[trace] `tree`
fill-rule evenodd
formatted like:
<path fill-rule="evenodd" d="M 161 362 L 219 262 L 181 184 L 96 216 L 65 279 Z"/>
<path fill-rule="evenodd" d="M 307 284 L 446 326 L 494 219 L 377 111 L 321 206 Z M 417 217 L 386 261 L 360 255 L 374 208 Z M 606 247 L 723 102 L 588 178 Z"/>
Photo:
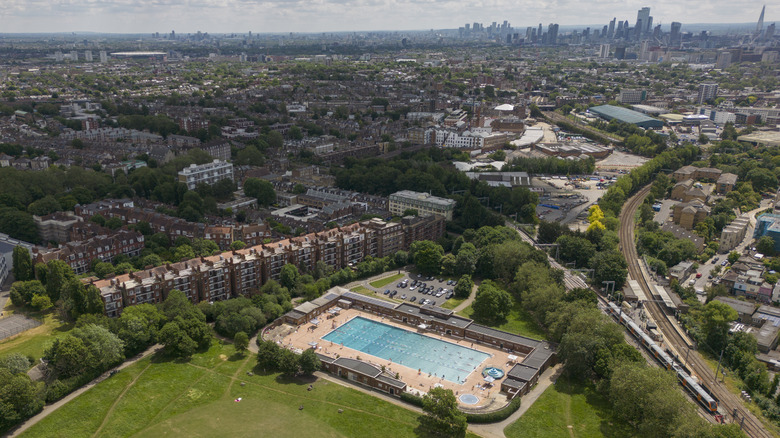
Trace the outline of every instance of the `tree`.
<path fill-rule="evenodd" d="M 50 260 L 46 266 L 46 290 L 48 295 L 52 302 L 56 302 L 60 297 L 62 289 L 66 281 L 74 276 L 72 269 L 64 261 L 58 260 Z"/>
<path fill-rule="evenodd" d="M 159 333 L 158 340 L 171 355 L 182 357 L 189 357 L 197 350 L 197 343 L 175 322 L 168 322 Z"/>
<path fill-rule="evenodd" d="M 561 235 L 556 241 L 558 248 L 560 258 L 568 262 L 574 262 L 576 267 L 582 268 L 587 266 L 590 259 L 596 251 L 595 245 L 585 238 L 569 235 Z"/>
<path fill-rule="evenodd" d="M 604 251 L 597 253 L 591 260 L 590 265 L 594 270 L 594 277 L 597 285 L 601 285 L 605 281 L 615 281 L 614 287 L 616 291 L 621 289 L 625 282 L 628 273 L 625 259 L 621 253 L 616 251 Z"/>
<path fill-rule="evenodd" d="M 17 246 L 13 248 L 12 257 L 13 266 L 12 270 L 15 281 L 27 281 L 33 279 L 33 265 L 29 250 L 22 246 Z"/>
<path fill-rule="evenodd" d="M 14 238 L 28 242 L 38 242 L 39 238 L 38 228 L 31 214 L 11 207 L 0 208 L 0 232 L 5 233 Z"/>
<path fill-rule="evenodd" d="M 124 353 L 124 343 L 113 333 L 106 328 L 95 324 L 89 324 L 75 329 L 70 334 L 82 341 L 86 349 L 86 355 L 83 359 L 90 370 L 99 371 L 103 371 L 118 364 L 125 358 Z"/>
<path fill-rule="evenodd" d="M 256 198 L 260 206 L 267 206 L 276 203 L 276 194 L 272 184 L 270 182 L 256 178 L 247 178 L 243 187 L 245 195 L 247 196 Z"/>
<path fill-rule="evenodd" d="M 420 419 L 424 429 L 433 435 L 449 437 L 465 437 L 467 425 L 466 417 L 458 408 L 457 400 L 452 390 L 437 387 L 429 391 L 423 398 L 423 411 L 427 414 Z"/>
<path fill-rule="evenodd" d="M 243 241 L 237 240 L 235 241 L 233 241 L 230 246 L 230 249 L 234 251 L 243 249 L 247 246 L 246 245 Z"/>
<path fill-rule="evenodd" d="M 119 218 L 117 217 L 113 217 L 107 220 L 106 219 L 105 225 L 106 227 L 112 230 L 116 230 L 122 227 L 123 223 L 123 221 Z"/>
<path fill-rule="evenodd" d="M 32 215 L 42 216 L 63 210 L 60 204 L 54 196 L 48 195 L 30 204 L 27 209 L 29 213 L 34 214 Z"/>
<path fill-rule="evenodd" d="M 242 353 L 247 350 L 249 342 L 249 338 L 246 332 L 240 331 L 235 334 L 234 339 L 234 346 L 237 352 Z"/>
<path fill-rule="evenodd" d="M 300 278 L 300 274 L 297 267 L 293 264 L 287 264 L 282 267 L 280 274 L 280 284 L 284 287 L 291 289 L 295 288 Z"/>
<path fill-rule="evenodd" d="M 277 357 L 282 349 L 273 341 L 264 341 L 258 336 L 257 341 L 258 350 L 257 357 L 257 365 L 260 369 L 271 371 L 276 369 L 277 363 Z"/>
<path fill-rule="evenodd" d="M 307 375 L 312 375 L 316 371 L 320 369 L 321 364 L 319 359 L 316 353 L 313 349 L 306 349 L 301 355 L 298 361 L 302 374 Z"/>
<path fill-rule="evenodd" d="M 757 241 L 756 246 L 756 251 L 767 256 L 774 256 L 776 252 L 775 251 L 775 242 L 771 237 L 767 236 L 763 236 Z"/>
<path fill-rule="evenodd" d="M 464 299 L 469 297 L 472 291 L 474 283 L 473 282 L 470 275 L 464 275 L 460 277 L 460 278 L 454 288 L 454 296 L 460 299 Z"/>
<path fill-rule="evenodd" d="M 87 370 L 87 361 L 84 360 L 88 354 L 88 350 L 83 341 L 76 337 L 68 334 L 55 339 L 49 348 L 45 350 L 43 357 L 48 364 L 49 369 L 59 376 L 65 378 L 79 375 Z"/>
<path fill-rule="evenodd" d="M 278 370 L 284 374 L 289 376 L 293 376 L 297 375 L 300 370 L 299 363 L 299 356 L 293 352 L 287 349 L 281 349 L 276 356 L 276 366 Z"/>
<path fill-rule="evenodd" d="M 470 243 L 464 243 L 459 249 L 456 259 L 456 272 L 459 274 L 466 274 L 470 275 L 474 273 L 478 259 L 479 254 L 475 246 Z"/>
<path fill-rule="evenodd" d="M 238 151 L 237 156 L 235 162 L 238 165 L 242 165 L 263 166 L 265 159 L 263 155 L 256 147 L 252 145 L 247 145 L 243 150 Z"/>
<path fill-rule="evenodd" d="M 418 216 L 418 210 L 409 208 L 410 209 L 405 209 L 402 215 L 403 217 L 412 216 Z"/>
<path fill-rule="evenodd" d="M 39 392 L 35 383 L 31 381 L 30 377 L 23 373 L 13 373 L 8 369 L 0 368 L 0 430 L 7 431 L 16 424 L 40 412 L 44 403 L 43 398 L 39 396 Z"/>
<path fill-rule="evenodd" d="M 510 294 L 493 283 L 489 280 L 485 280 L 478 288 L 472 307 L 474 312 L 472 316 L 477 322 L 492 323 L 499 322 L 505 320 L 512 308 L 512 299 Z"/>
<path fill-rule="evenodd" d="M 32 364 L 28 358 L 20 353 L 12 353 L 0 358 L 0 369 L 5 369 L 11 372 L 11 374 L 26 373 Z"/>
<path fill-rule="evenodd" d="M 129 357 L 141 351 L 156 341 L 157 335 L 165 319 L 165 317 L 156 306 L 148 303 L 128 307 L 124 309 L 119 319 L 119 328 L 117 334 L 124 343 L 125 347 L 126 356 Z"/>
<path fill-rule="evenodd" d="M 412 259 L 419 271 L 425 274 L 434 275 L 439 274 L 441 264 L 441 260 L 444 255 L 444 251 L 441 245 L 434 242 L 425 240 L 412 243 L 411 248 L 411 255 Z"/>
<path fill-rule="evenodd" d="M 40 282 L 36 280 L 32 280 L 28 281 L 17 281 L 12 284 L 10 294 L 11 300 L 14 306 L 21 307 L 31 304 L 33 298 L 36 296 L 46 295 L 46 290 Z"/>
<path fill-rule="evenodd" d="M 636 427 L 642 436 L 672 436 L 671 432 L 678 424 L 680 418 L 688 418 L 694 409 L 692 404 L 686 402 L 683 395 L 677 390 L 673 375 L 661 369 L 634 364 L 621 366 L 614 371 L 609 383 L 609 397 L 612 402 L 615 414 Z"/>
<path fill-rule="evenodd" d="M 53 307 L 51 300 L 48 295 L 34 295 L 31 301 L 32 307 L 40 311 L 42 311 Z"/>
<path fill-rule="evenodd" d="M 726 345 L 728 338 L 728 334 L 730 323 L 738 318 L 737 312 L 726 304 L 719 301 L 711 301 L 705 305 L 702 314 L 701 336 L 703 336 L 704 340 L 715 353 L 720 352 Z"/>

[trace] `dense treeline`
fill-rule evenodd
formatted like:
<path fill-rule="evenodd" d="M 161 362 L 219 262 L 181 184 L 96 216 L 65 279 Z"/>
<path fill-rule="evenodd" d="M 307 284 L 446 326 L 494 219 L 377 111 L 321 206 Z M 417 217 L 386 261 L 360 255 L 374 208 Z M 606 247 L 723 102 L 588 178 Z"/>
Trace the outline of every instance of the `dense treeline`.
<path fill-rule="evenodd" d="M 699 155 L 699 148 L 690 144 L 686 144 L 681 147 L 663 152 L 629 173 L 621 177 L 608 189 L 606 194 L 600 199 L 598 203 L 602 210 L 609 216 L 617 217 L 623 205 L 628 198 L 652 180 L 659 171 L 672 171 L 691 163 Z"/>
<path fill-rule="evenodd" d="M 644 156 L 653 157 L 667 149 L 667 137 L 651 130 L 647 130 L 630 123 L 623 123 L 614 119 L 607 122 L 599 120 L 590 124 L 599 130 L 618 135 L 624 138 L 623 145 L 632 152 Z"/>
<path fill-rule="evenodd" d="M 554 157 L 536 158 L 527 158 L 519 157 L 512 160 L 503 167 L 501 171 L 523 171 L 535 175 L 542 174 L 565 175 L 591 175 L 595 169 L 595 160 L 592 156 L 581 160 L 567 160 Z"/>
<path fill-rule="evenodd" d="M 595 293 L 588 289 L 577 289 L 566 292 L 563 283 L 563 272 L 550 267 L 545 253 L 519 240 L 515 231 L 505 227 L 483 227 L 476 230 L 468 230 L 452 244 L 456 259 L 461 249 L 470 252 L 476 249 L 479 255 L 475 274 L 481 277 L 486 285 L 478 294 L 473 306 L 486 314 L 482 322 L 495 325 L 501 324 L 500 309 L 519 303 L 546 331 L 550 340 L 559 344 L 557 351 L 567 376 L 580 381 L 594 381 L 597 390 L 609 400 L 614 416 L 632 427 L 638 436 L 701 437 L 737 437 L 742 435 L 737 425 L 723 426 L 710 425 L 697 415 L 694 406 L 680 391 L 674 374 L 658 368 L 647 366 L 641 354 L 625 342 L 622 328 L 599 310 Z M 595 247 L 585 236 L 560 233 L 559 224 L 542 222 L 546 238 L 555 240 L 559 238 L 580 239 Z"/>

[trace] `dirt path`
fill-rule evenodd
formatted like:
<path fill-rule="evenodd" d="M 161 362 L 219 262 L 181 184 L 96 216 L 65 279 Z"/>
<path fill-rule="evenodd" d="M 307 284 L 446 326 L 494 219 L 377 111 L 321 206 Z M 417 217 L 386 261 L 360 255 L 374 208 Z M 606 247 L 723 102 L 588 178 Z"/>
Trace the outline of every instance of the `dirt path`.
<path fill-rule="evenodd" d="M 107 423 L 109 418 L 115 409 L 117 405 L 123 398 L 127 391 L 134 386 L 134 385 L 151 365 L 151 361 L 132 381 L 128 383 L 124 389 L 114 401 L 109 409 L 106 413 L 98 429 L 92 434 L 93 438 L 99 435 L 99 434 Z"/>
<path fill-rule="evenodd" d="M 134 364 L 139 361 L 157 352 L 162 346 L 157 344 L 150 347 L 140 354 L 126 361 L 117 367 L 104 373 L 100 376 L 84 386 L 71 393 L 55 403 L 44 406 L 42 411 L 19 425 L 11 431 L 9 431 L 8 437 L 16 437 L 67 403 L 109 377 L 110 371 L 123 369 Z"/>

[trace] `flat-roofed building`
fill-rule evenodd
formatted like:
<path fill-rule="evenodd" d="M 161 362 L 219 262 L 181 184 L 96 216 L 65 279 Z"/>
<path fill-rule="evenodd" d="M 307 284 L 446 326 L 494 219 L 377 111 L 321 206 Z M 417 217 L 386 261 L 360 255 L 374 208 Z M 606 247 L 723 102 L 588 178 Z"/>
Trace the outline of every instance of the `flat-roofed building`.
<path fill-rule="evenodd" d="M 215 160 L 213 162 L 200 165 L 193 164 L 186 168 L 178 172 L 179 181 L 187 185 L 189 190 L 194 190 L 198 184 L 202 184 L 212 185 L 224 179 L 229 179 L 233 182 L 233 166 L 231 163 Z"/>
<path fill-rule="evenodd" d="M 389 209 L 392 214 L 402 216 L 406 210 L 416 210 L 420 216 L 434 215 L 443 216 L 447 220 L 451 220 L 456 202 L 451 199 L 438 197 L 425 193 L 403 190 L 390 195 L 389 200 Z"/>

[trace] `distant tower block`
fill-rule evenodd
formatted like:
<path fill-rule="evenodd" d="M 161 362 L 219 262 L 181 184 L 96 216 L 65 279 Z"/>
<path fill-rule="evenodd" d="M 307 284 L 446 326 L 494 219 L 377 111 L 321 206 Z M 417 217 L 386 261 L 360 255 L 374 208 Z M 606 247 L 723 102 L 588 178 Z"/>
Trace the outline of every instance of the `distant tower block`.
<path fill-rule="evenodd" d="M 91 51 L 87 50 L 86 52 L 85 50 L 85 60 L 88 62 L 92 62 L 93 60 L 93 56 Z"/>
<path fill-rule="evenodd" d="M 105 51 L 101 51 L 99 52 L 100 62 L 102 63 L 106 63 L 107 61 L 107 52 Z"/>

